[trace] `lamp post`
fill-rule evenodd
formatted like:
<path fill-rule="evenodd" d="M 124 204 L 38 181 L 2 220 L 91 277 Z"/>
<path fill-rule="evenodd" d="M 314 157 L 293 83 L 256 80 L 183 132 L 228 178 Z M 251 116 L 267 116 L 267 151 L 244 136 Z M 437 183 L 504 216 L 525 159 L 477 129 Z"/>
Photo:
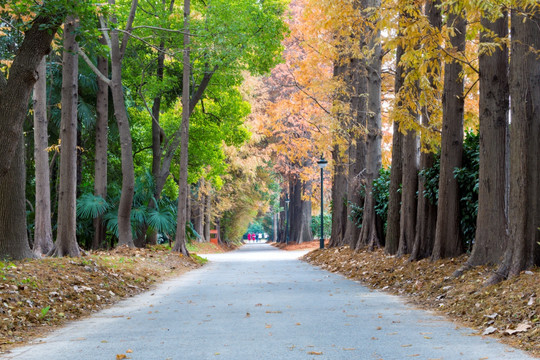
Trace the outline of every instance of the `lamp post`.
<path fill-rule="evenodd" d="M 323 183 L 323 175 L 324 169 L 327 165 L 328 162 L 325 160 L 323 155 L 322 154 L 320 159 L 317 163 L 320 169 L 321 181 L 321 205 L 320 220 L 321 224 L 320 241 L 320 249 L 324 249 L 324 222 L 323 213 L 324 205 L 323 196 L 324 192 Z"/>
<path fill-rule="evenodd" d="M 290 200 L 288 196 L 288 194 L 286 194 L 285 202 L 286 206 L 286 222 L 285 241 L 288 246 L 289 237 L 288 232 L 289 225 L 288 212 L 288 211 Z"/>

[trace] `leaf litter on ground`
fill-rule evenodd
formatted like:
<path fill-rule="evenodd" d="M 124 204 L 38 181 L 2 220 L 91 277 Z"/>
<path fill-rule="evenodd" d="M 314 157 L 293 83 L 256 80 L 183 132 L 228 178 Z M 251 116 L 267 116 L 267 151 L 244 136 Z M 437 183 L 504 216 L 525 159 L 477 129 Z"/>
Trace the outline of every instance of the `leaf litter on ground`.
<path fill-rule="evenodd" d="M 434 309 L 448 316 L 453 320 L 477 330 L 478 334 L 498 337 L 505 343 L 529 352 L 534 356 L 540 357 L 540 269 L 536 268 L 523 272 L 520 276 L 489 286 L 484 285 L 497 268 L 488 266 L 476 267 L 456 278 L 451 275 L 462 266 L 468 257 L 464 256 L 434 262 L 427 259 L 411 262 L 405 257 L 400 258 L 386 254 L 382 249 L 371 251 L 352 251 L 348 246 L 321 250 L 317 249 L 305 255 L 303 260 L 332 272 L 339 273 L 373 288 L 408 297 L 412 303 L 426 309 Z"/>
<path fill-rule="evenodd" d="M 14 346 L 21 345 L 33 338 L 41 336 L 68 321 L 77 319 L 109 306 L 123 298 L 133 296 L 148 289 L 157 282 L 202 266 L 196 260 L 172 252 L 163 246 L 153 246 L 145 249 L 122 247 L 109 251 L 95 251 L 85 252 L 81 258 L 53 258 L 31 259 L 9 262 L 0 262 L 0 354 L 7 351 Z"/>

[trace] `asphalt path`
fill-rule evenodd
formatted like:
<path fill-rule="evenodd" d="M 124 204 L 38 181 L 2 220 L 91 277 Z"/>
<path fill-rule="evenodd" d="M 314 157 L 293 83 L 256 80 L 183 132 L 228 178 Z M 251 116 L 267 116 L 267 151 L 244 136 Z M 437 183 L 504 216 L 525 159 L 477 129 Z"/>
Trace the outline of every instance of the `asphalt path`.
<path fill-rule="evenodd" d="M 153 290 L 121 302 L 84 320 L 74 322 L 29 346 L 18 348 L 0 358 L 5 359 L 59 360 L 89 359 L 119 359 L 123 358 L 147 360 L 184 359 L 236 359 L 382 359 L 386 360 L 419 359 L 523 359 L 533 359 L 522 352 L 499 343 L 494 339 L 474 335 L 472 330 L 460 327 L 441 317 L 406 304 L 402 298 L 370 290 L 356 282 L 314 267 L 297 259 L 304 252 L 286 252 L 264 244 L 248 244 L 236 251 L 224 254 L 207 255 L 210 262 L 205 266 L 162 284 Z"/>

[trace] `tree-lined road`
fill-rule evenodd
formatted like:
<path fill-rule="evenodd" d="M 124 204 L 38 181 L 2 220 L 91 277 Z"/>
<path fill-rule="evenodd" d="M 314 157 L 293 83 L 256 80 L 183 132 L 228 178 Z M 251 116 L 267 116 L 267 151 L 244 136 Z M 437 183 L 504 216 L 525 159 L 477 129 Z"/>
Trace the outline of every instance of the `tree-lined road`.
<path fill-rule="evenodd" d="M 300 253 L 282 251 L 265 244 L 249 244 L 236 251 L 224 254 L 207 255 L 211 262 L 204 267 L 162 284 L 152 291 L 124 301 L 87 319 L 75 322 L 45 338 L 40 343 L 13 350 L 11 354 L 5 354 L 1 359 L 114 359 L 123 354 L 132 359 L 383 359 L 532 359 L 524 353 L 501 344 L 493 339 L 473 336 L 471 330 L 459 328 L 453 323 L 405 304 L 401 298 L 367 289 L 358 283 L 316 268 L 297 259 Z"/>

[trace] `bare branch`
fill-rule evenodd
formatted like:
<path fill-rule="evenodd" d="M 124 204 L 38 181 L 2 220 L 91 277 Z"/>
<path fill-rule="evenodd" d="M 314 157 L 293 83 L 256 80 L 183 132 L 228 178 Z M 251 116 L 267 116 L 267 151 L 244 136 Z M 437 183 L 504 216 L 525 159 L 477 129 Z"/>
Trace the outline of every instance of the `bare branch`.
<path fill-rule="evenodd" d="M 83 59 L 87 64 L 100 80 L 104 82 L 109 86 L 111 86 L 111 80 L 102 73 L 92 62 L 84 52 L 81 48 L 78 48 L 78 53 Z"/>
<path fill-rule="evenodd" d="M 138 0 L 132 0 L 132 2 L 130 12 L 128 17 L 126 26 L 125 31 L 122 32 L 125 34 L 123 38 L 122 37 L 122 41 L 120 49 L 120 58 L 123 58 L 127 45 L 128 42 L 131 35 L 132 27 L 135 16 L 138 3 Z"/>
<path fill-rule="evenodd" d="M 185 34 L 192 36 L 197 36 L 181 30 L 168 29 L 154 26 L 143 25 L 139 25 L 141 26 L 136 26 L 132 28 L 133 30 L 140 29 L 148 29 L 174 33 Z"/>
<path fill-rule="evenodd" d="M 99 19 L 102 29 L 98 29 L 102 32 L 103 38 L 104 38 L 106 43 L 109 48 L 109 50 L 112 46 L 112 44 L 109 35 L 107 31 L 109 30 L 106 26 L 103 17 L 100 16 Z"/>
<path fill-rule="evenodd" d="M 439 47 L 439 49 L 443 51 L 446 55 L 457 61 L 462 63 L 468 66 L 475 72 L 478 74 L 479 74 L 479 70 L 475 67 L 473 65 L 470 61 L 466 60 L 464 60 L 450 53 L 443 47 Z"/>
<path fill-rule="evenodd" d="M 306 91 L 304 89 L 297 81 L 292 70 L 291 70 L 289 66 L 287 66 L 287 68 L 293 80 L 294 84 L 295 87 L 303 93 L 316 104 L 319 108 L 323 110 L 326 114 L 331 115 L 331 112 L 324 107 L 317 99 Z"/>
<path fill-rule="evenodd" d="M 150 115 L 152 119 L 153 122 L 158 126 L 160 130 L 160 134 L 162 135 L 165 140 L 165 142 L 168 142 L 165 132 L 161 126 L 160 125 L 158 121 L 154 116 L 152 111 L 149 107 L 147 102 L 143 94 L 142 93 L 142 87 L 139 87 L 138 92 L 139 97 L 141 98 L 146 109 Z"/>

